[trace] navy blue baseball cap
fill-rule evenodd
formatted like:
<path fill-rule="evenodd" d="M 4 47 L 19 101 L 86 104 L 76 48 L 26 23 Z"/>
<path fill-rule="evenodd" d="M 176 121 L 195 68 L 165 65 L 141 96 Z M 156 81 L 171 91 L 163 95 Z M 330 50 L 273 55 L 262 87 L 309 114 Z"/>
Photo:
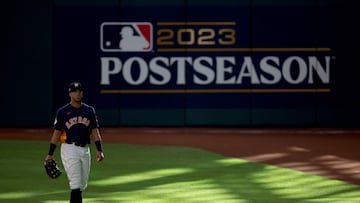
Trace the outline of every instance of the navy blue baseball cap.
<path fill-rule="evenodd" d="M 70 83 L 68 90 L 69 92 L 73 92 L 77 90 L 83 91 L 83 88 L 81 83 L 79 82 L 74 82 Z"/>

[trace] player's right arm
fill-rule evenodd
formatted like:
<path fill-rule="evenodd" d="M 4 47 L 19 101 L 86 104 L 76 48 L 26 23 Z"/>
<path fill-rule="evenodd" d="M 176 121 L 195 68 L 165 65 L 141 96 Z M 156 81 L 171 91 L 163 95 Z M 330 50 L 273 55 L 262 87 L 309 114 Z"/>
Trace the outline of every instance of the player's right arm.
<path fill-rule="evenodd" d="M 48 154 L 46 158 L 46 160 L 50 159 L 54 159 L 53 154 L 55 150 L 57 142 L 60 140 L 61 133 L 62 132 L 56 129 L 54 129 L 52 136 L 50 140 L 50 146 Z"/>

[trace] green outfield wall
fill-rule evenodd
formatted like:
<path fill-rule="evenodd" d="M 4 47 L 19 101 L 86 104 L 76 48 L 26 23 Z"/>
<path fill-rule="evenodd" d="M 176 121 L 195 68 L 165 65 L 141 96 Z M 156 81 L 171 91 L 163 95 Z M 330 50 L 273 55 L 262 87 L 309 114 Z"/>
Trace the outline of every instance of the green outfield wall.
<path fill-rule="evenodd" d="M 68 102 L 67 85 L 74 80 L 82 82 L 85 88 L 85 101 L 95 107 L 102 126 L 224 126 L 249 127 L 360 127 L 360 100 L 358 94 L 359 85 L 358 78 L 359 72 L 356 46 L 360 36 L 356 28 L 360 16 L 355 6 L 348 2 L 329 0 L 279 1 L 249 0 L 244 1 L 224 0 L 220 1 L 180 0 L 173 1 L 115 0 L 95 1 L 75 0 L 35 1 L 15 0 L 1 6 L 1 22 L 4 28 L 1 34 L 1 107 L 0 127 L 47 127 L 52 125 L 56 109 Z M 126 29 L 131 30 L 133 42 L 125 43 L 125 35 L 120 33 Z"/>

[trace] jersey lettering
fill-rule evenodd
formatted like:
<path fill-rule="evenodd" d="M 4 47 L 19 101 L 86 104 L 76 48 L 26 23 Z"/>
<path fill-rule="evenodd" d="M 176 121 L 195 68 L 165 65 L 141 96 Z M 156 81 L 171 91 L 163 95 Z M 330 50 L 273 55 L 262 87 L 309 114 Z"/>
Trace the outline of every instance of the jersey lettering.
<path fill-rule="evenodd" d="M 65 124 L 68 130 L 69 129 L 74 125 L 77 124 L 82 124 L 86 126 L 89 126 L 90 124 L 90 120 L 85 117 L 77 116 L 79 117 L 74 117 L 69 119 Z"/>

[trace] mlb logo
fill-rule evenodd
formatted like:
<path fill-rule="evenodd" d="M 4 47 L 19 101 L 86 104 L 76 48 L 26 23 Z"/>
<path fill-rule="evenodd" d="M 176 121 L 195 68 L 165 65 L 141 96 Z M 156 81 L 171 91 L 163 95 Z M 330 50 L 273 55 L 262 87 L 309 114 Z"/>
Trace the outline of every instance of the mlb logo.
<path fill-rule="evenodd" d="M 153 30 L 152 28 L 152 24 L 148 22 L 105 22 L 101 24 L 100 33 L 100 47 L 103 52 L 148 52 L 152 50 L 153 46 L 152 34 Z"/>

